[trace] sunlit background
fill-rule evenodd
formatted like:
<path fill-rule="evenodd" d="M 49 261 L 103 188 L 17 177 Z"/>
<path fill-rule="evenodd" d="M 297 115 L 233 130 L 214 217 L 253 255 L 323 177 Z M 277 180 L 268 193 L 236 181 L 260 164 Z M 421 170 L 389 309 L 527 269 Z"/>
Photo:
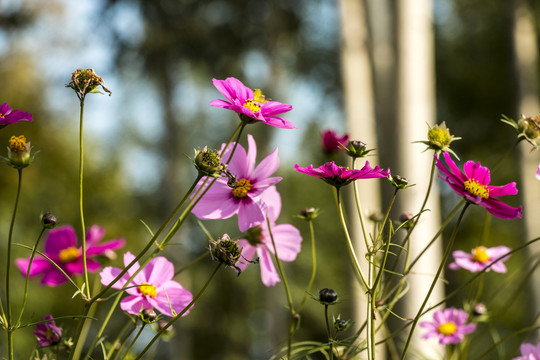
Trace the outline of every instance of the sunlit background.
<path fill-rule="evenodd" d="M 196 175 L 190 159 L 196 147 L 220 147 L 237 125 L 237 116 L 228 110 L 207 106 L 211 100 L 222 97 L 212 84 L 212 78 L 238 77 L 250 88 L 261 88 L 268 98 L 294 105 L 287 117 L 299 129 L 283 130 L 257 124 L 247 128 L 258 142 L 258 160 L 278 146 L 281 164 L 277 175 L 285 178 L 278 186 L 284 206 L 279 223 L 290 223 L 302 230 L 304 250 L 294 264 L 287 264 L 286 271 L 292 275 L 294 296 L 302 298 L 311 269 L 307 225 L 293 216 L 309 205 L 322 208 L 324 223 L 316 224 L 319 270 L 313 291 L 329 286 L 340 293 L 341 301 L 333 310 L 343 318 L 352 318 L 354 303 L 349 283 L 350 275 L 330 188 L 319 181 L 294 173 L 294 163 L 318 165 L 327 160 L 320 148 L 320 130 L 333 129 L 340 133 L 347 132 L 343 102 L 338 1 L 326 0 L 265 1 L 235 0 L 124 0 L 0 0 L 0 102 L 34 114 L 34 123 L 18 123 L 0 131 L 0 144 L 6 144 L 12 135 L 25 134 L 38 153 L 32 167 L 26 168 L 14 242 L 32 245 L 40 230 L 40 213 L 53 212 L 62 224 L 78 225 L 78 99 L 66 85 L 77 68 L 94 68 L 113 95 L 88 95 L 85 110 L 85 207 L 87 224 L 98 224 L 107 228 L 106 239 L 125 237 L 128 251 L 136 252 L 149 237 L 143 221 L 155 230 L 176 205 Z M 462 160 L 475 159 L 491 165 L 516 141 L 513 130 L 499 121 L 502 113 L 514 118 L 519 116 L 512 39 L 512 12 L 507 0 L 434 0 L 437 122 L 445 121 L 452 133 L 463 138 L 454 145 Z M 175 324 L 175 336 L 155 349 L 159 359 L 265 359 L 286 344 L 288 322 L 285 298 L 281 283 L 270 289 L 262 286 L 258 269 L 252 266 L 238 278 L 233 271 L 224 271 L 190 314 Z M 394 66 L 397 58 L 393 36 L 398 30 L 394 1 L 367 0 L 374 51 L 371 58 L 381 68 Z M 35 321 L 48 314 L 67 315 L 80 313 L 80 302 L 71 300 L 71 287 L 41 288 L 34 279 L 25 321 Z M 194 217 L 176 237 L 166 256 L 180 268 L 207 250 L 207 238 Z M 16 187 L 16 172 L 7 166 L 0 167 L 0 239 L 6 238 Z M 323 308 L 314 301 L 307 301 L 297 339 L 325 340 Z M 523 243 L 521 221 L 504 222 L 494 219 L 489 244 Z M 396 116 L 392 71 L 383 86 L 376 87 L 376 116 Z M 193 292 L 201 286 L 215 265 L 208 258 L 182 273 L 177 279 Z M 512 318 L 507 318 L 502 336 L 524 326 L 530 304 L 525 293 L 512 304 Z M 456 246 L 469 249 L 484 220 L 484 211 L 473 209 Z M 225 232 L 237 237 L 236 219 L 204 223 L 215 237 Z M 28 358 L 34 344 L 29 327 L 16 340 L 17 358 Z M 497 185 L 516 180 L 518 161 L 509 161 L 497 172 Z M 460 200 L 442 185 L 443 213 Z M 108 332 L 114 334 L 128 319 L 119 310 Z M 540 3 L 530 0 L 535 30 L 539 31 Z M 393 132 L 379 129 L 379 147 L 392 140 Z M 509 340 L 508 347 L 515 351 L 523 338 Z M 523 259 L 515 255 L 508 267 L 517 267 Z M 74 322 L 59 322 L 69 334 Z M 6 356 L 3 335 L 0 339 L 0 356 Z M 498 280 L 489 275 L 484 286 L 488 288 Z M 26 256 L 28 251 L 17 247 L 16 257 Z M 453 298 L 453 305 L 461 307 L 463 299 Z M 18 273 L 13 281 L 24 281 Z"/>

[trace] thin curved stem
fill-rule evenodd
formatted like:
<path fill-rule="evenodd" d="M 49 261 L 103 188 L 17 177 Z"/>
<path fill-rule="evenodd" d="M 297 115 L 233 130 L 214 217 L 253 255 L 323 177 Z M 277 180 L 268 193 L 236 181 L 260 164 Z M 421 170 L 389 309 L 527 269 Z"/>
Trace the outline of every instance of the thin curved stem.
<path fill-rule="evenodd" d="M 140 336 L 145 327 L 145 325 L 147 324 L 143 323 L 140 329 L 129 346 L 124 355 L 122 358 L 122 360 L 126 359 L 126 358 L 130 353 L 131 350 L 136 342 Z"/>
<path fill-rule="evenodd" d="M 84 160 L 83 130 L 84 104 L 84 95 L 80 99 L 80 118 L 79 141 L 80 152 L 79 163 L 79 209 L 81 224 L 82 253 L 84 284 L 84 290 L 86 290 L 86 298 L 89 299 L 91 298 L 89 282 L 87 265 L 86 244 L 86 235 L 84 214 L 83 197 L 83 182 Z"/>
<path fill-rule="evenodd" d="M 310 279 L 307 286 L 302 300 L 299 306 L 297 311 L 299 312 L 303 306 L 307 299 L 309 293 L 313 284 L 316 275 L 317 265 L 316 253 L 315 238 L 313 224 L 313 220 L 308 220 L 309 227 L 310 233 L 311 244 L 312 256 L 312 271 Z"/>

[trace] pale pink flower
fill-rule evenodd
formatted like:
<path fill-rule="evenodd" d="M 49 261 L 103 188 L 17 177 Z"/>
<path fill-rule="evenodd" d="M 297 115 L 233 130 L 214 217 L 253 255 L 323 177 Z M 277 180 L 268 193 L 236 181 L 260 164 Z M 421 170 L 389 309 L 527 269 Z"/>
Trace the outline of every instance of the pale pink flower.
<path fill-rule="evenodd" d="M 492 270 L 499 273 L 507 273 L 507 268 L 503 262 L 507 260 L 510 255 L 503 257 L 511 251 L 511 249 L 505 246 L 500 246 L 488 248 L 482 246 L 478 246 L 469 253 L 459 250 L 453 252 L 454 262 L 449 265 L 452 270 L 456 270 L 462 268 L 471 272 L 478 272 L 489 266 L 486 271 Z"/>
<path fill-rule="evenodd" d="M 521 344 L 520 349 L 521 356 L 513 358 L 513 360 L 540 360 L 540 342 L 535 345 L 534 344 L 526 343 Z"/>
<path fill-rule="evenodd" d="M 456 344 L 462 341 L 465 335 L 471 333 L 476 329 L 476 325 L 472 323 L 466 324 L 468 315 L 464 310 L 452 308 L 447 308 L 447 309 L 435 311 L 433 318 L 433 321 L 425 321 L 420 323 L 420 326 L 427 329 L 427 332 L 421 337 L 425 339 L 433 337 L 437 337 L 440 345 Z"/>
<path fill-rule="evenodd" d="M 269 197 L 262 197 L 263 193 L 268 189 L 281 180 L 281 177 L 270 177 L 279 167 L 278 149 L 276 149 L 255 167 L 255 163 L 257 150 L 255 141 L 252 136 L 248 134 L 248 152 L 239 144 L 227 168 L 236 178 L 236 184 L 228 184 L 228 179 L 224 177 L 219 178 L 196 205 L 192 212 L 200 219 L 226 219 L 238 214 L 238 224 L 241 231 L 245 231 L 251 227 L 265 221 L 268 209 L 277 200 Z M 231 143 L 223 154 L 221 159 L 228 159 L 235 144 Z M 203 177 L 197 186 L 197 191 L 207 178 Z"/>

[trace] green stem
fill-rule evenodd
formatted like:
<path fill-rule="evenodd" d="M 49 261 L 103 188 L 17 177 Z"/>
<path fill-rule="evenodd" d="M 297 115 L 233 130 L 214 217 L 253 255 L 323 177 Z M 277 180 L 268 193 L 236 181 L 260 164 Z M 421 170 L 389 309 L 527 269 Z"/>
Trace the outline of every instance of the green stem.
<path fill-rule="evenodd" d="M 138 339 L 142 332 L 146 324 L 144 323 L 143 323 L 140 329 L 129 346 L 124 355 L 122 358 L 122 360 L 127 359 L 125 358 L 129 355 L 132 348 Z"/>
<path fill-rule="evenodd" d="M 325 304 L 325 318 L 327 334 L 329 346 L 329 354 L 330 360 L 333 360 L 333 339 L 332 339 L 330 327 L 328 313 L 328 304 Z"/>
<path fill-rule="evenodd" d="M 135 329 L 131 320 L 131 318 L 128 320 L 110 348 L 105 358 L 106 359 L 116 360 L 119 355 L 122 348 L 129 337 Z M 111 358 L 113 354 L 117 350 L 116 354 L 115 354 L 114 358 Z M 126 334 L 125 334 L 129 329 L 131 327 L 130 331 Z M 124 338 L 121 340 L 119 339 Z"/>
<path fill-rule="evenodd" d="M 19 323 L 20 322 L 23 315 L 27 300 L 29 279 L 31 268 L 36 252 L 37 248 L 44 233 L 46 229 L 47 228 L 43 227 L 33 248 L 32 251 L 29 262 L 27 272 L 25 279 L 25 283 L 23 299 L 21 308 L 20 313 L 18 317 L 17 323 Z"/>
<path fill-rule="evenodd" d="M 215 276 L 217 272 L 221 267 L 221 263 L 218 263 L 216 267 L 203 287 L 199 292 L 187 306 L 178 314 L 162 328 L 161 328 L 147 345 L 138 356 L 134 360 L 141 359 L 144 354 L 149 350 L 152 345 L 162 334 L 166 332 L 168 328 L 191 308 L 195 303 L 203 294 Z"/>
<path fill-rule="evenodd" d="M 86 298 L 89 299 L 91 298 L 89 285 L 87 265 L 86 246 L 86 235 L 84 215 L 83 198 L 83 181 L 84 159 L 83 131 L 84 103 L 84 96 L 80 98 L 80 118 L 79 141 L 80 150 L 79 165 L 79 208 L 81 224 L 82 248 L 82 255 L 84 278 L 84 289 L 86 292 Z"/>
<path fill-rule="evenodd" d="M 361 206 L 361 202 L 359 196 L 358 186 L 358 182 L 354 180 L 353 184 L 355 199 L 356 206 L 360 221 L 363 235 L 366 247 L 366 250 L 369 251 L 370 247 L 368 240 L 367 232 L 364 219 L 363 216 L 363 212 Z M 352 167 L 353 169 L 357 168 L 355 166 L 357 158 L 354 157 L 352 160 Z"/>
<path fill-rule="evenodd" d="M 343 210 L 340 197 L 340 192 L 338 187 L 336 187 L 336 204 L 342 227 L 344 231 L 347 243 L 347 248 L 352 261 L 356 277 L 361 281 L 362 285 L 366 291 L 370 289 L 369 288 L 366 281 L 360 266 L 359 262 L 355 253 L 351 238 L 346 224 Z"/>
<path fill-rule="evenodd" d="M 280 275 L 283 281 L 284 288 L 285 290 L 290 312 L 290 328 L 288 340 L 287 359 L 291 359 L 292 340 L 294 333 L 294 320 L 296 313 L 294 309 L 293 304 L 292 298 L 289 286 L 280 260 L 278 254 L 277 249 L 271 228 L 270 218 L 266 217 L 267 225 L 273 248 L 276 261 Z"/>
<path fill-rule="evenodd" d="M 22 184 L 22 169 L 18 169 L 18 182 L 17 189 L 16 198 L 13 211 L 9 229 L 7 250 L 6 263 L 6 311 L 5 316 L 6 322 L 5 326 L 7 330 L 8 350 L 9 359 L 12 360 L 14 355 L 13 350 L 13 337 L 12 337 L 14 329 L 12 329 L 13 325 L 11 321 L 11 313 L 10 290 L 10 280 L 11 258 L 11 252 L 12 244 L 13 232 L 20 196 Z"/>
<path fill-rule="evenodd" d="M 303 298 L 299 306 L 297 311 L 300 312 L 300 310 L 303 306 L 307 299 L 309 293 L 313 284 L 316 274 L 317 265 L 315 240 L 313 224 L 312 220 L 308 220 L 309 227 L 310 233 L 311 244 L 312 256 L 312 271 L 311 276 L 305 291 L 304 294 Z"/>
<path fill-rule="evenodd" d="M 444 254 L 443 259 L 436 273 L 433 281 L 424 300 L 415 317 L 412 323 L 410 331 L 408 336 L 402 353 L 401 360 L 405 359 L 407 352 L 409 346 L 416 326 L 420 318 L 434 288 L 438 281 L 443 269 L 445 266 L 448 258 L 452 249 L 453 244 L 457 234 L 459 226 L 467 209 L 471 203 L 466 202 L 458 218 L 454 229 L 447 246 Z"/>

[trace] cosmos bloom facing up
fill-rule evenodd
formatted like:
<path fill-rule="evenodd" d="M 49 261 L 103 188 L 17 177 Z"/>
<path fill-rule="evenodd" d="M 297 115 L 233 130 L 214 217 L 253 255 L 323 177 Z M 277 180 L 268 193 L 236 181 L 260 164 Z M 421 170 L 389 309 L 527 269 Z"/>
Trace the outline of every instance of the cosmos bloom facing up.
<path fill-rule="evenodd" d="M 432 322 L 426 321 L 420 323 L 420 326 L 427 329 L 427 332 L 421 337 L 425 339 L 433 337 L 437 337 L 440 345 L 456 344 L 462 341 L 465 335 L 471 333 L 476 329 L 476 325 L 472 323 L 466 324 L 468 315 L 464 310 L 452 308 L 450 308 L 443 310 L 439 310 L 434 313 L 433 320 Z"/>
<path fill-rule="evenodd" d="M 60 340 L 62 335 L 62 328 L 57 327 L 53 319 L 52 315 L 48 315 L 44 317 L 44 320 L 51 320 L 46 322 L 37 324 L 36 327 L 36 331 L 32 333 L 36 336 L 37 342 L 39 346 L 44 347 L 53 345 L 57 344 Z"/>
<path fill-rule="evenodd" d="M 513 360 L 540 360 L 540 342 L 535 345 L 529 343 L 525 343 L 521 344 L 520 349 L 521 356 L 513 358 Z"/>
<path fill-rule="evenodd" d="M 246 238 L 239 240 L 238 245 L 242 250 L 242 257 L 248 260 L 252 260 L 258 257 L 259 259 L 262 283 L 266 286 L 272 286 L 279 282 L 280 278 L 274 266 L 272 257 L 275 252 L 270 235 L 267 222 L 265 221 L 251 228 L 247 231 Z M 294 261 L 297 255 L 300 251 L 302 238 L 298 229 L 292 225 L 288 224 L 275 224 L 281 209 L 281 203 L 280 196 L 274 186 L 263 193 L 265 197 L 270 197 L 275 199 L 274 206 L 268 210 L 268 217 L 270 221 L 271 229 L 279 259 L 287 262 Z M 240 261 L 237 266 L 243 270 L 248 266 Z"/>
<path fill-rule="evenodd" d="M 347 167 L 343 167 L 336 165 L 333 161 L 324 164 L 318 168 L 314 168 L 313 165 L 303 168 L 296 164 L 295 169 L 299 172 L 320 178 L 326 182 L 338 188 L 348 184 L 354 180 L 363 179 L 387 177 L 391 172 L 388 170 L 382 170 L 379 166 L 375 166 L 375 168 L 372 168 L 367 160 L 362 169 L 350 169 Z"/>
<path fill-rule="evenodd" d="M 255 167 L 256 154 L 257 150 L 255 141 L 252 136 L 248 134 L 248 152 L 239 144 L 227 168 L 236 178 L 235 184 L 228 184 L 228 179 L 223 177 L 219 178 L 197 204 L 192 211 L 199 219 L 227 219 L 238 213 L 238 223 L 240 231 L 245 231 L 249 228 L 265 221 L 268 207 L 272 206 L 276 199 L 261 196 L 266 190 L 281 180 L 281 177 L 269 177 L 279 168 L 279 161 L 277 148 Z M 222 156 L 223 159 L 228 159 L 234 146 L 232 142 Z M 197 184 L 197 190 L 205 182 L 206 176 Z"/>
<path fill-rule="evenodd" d="M 449 265 L 451 269 L 456 270 L 462 268 L 471 272 L 478 272 L 489 266 L 490 266 L 486 271 L 492 270 L 499 273 L 506 273 L 507 269 L 503 262 L 507 260 L 509 256 L 501 259 L 495 262 L 495 261 L 511 251 L 511 249 L 505 246 L 500 246 L 489 248 L 478 246 L 472 250 L 470 254 L 463 251 L 459 250 L 453 252 L 454 262 Z"/>
<path fill-rule="evenodd" d="M 77 238 L 73 227 L 66 225 L 50 230 L 45 240 L 44 249 L 44 254 L 53 261 L 70 277 L 75 274 L 84 274 L 82 254 L 82 247 L 77 245 Z M 99 244 L 105 233 L 105 229 L 94 224 L 89 230 L 86 237 L 87 270 L 94 273 L 100 269 L 101 265 L 95 258 L 101 255 L 107 256 L 111 252 L 121 247 L 126 243 L 124 239 L 113 240 Z M 36 255 L 31 266 L 30 273 L 30 278 L 42 274 L 41 284 L 53 287 L 64 283 L 68 281 L 64 274 L 46 259 L 38 255 Z M 16 265 L 24 276 L 27 274 L 30 258 L 15 259 Z"/>
<path fill-rule="evenodd" d="M 503 186 L 490 186 L 490 173 L 489 169 L 483 166 L 479 162 L 467 161 L 464 165 L 464 173 L 460 170 L 450 156 L 448 152 L 443 153 L 448 168 L 444 166 L 441 160 L 435 155 L 436 161 L 436 165 L 441 173 L 440 177 L 459 195 L 464 197 L 470 202 L 484 207 L 487 211 L 496 216 L 502 218 L 507 219 L 522 218 L 522 207 L 514 208 L 495 198 L 502 196 L 518 194 L 515 182 L 510 183 Z"/>
<path fill-rule="evenodd" d="M 29 113 L 19 110 L 11 109 L 7 103 L 2 104 L 4 105 L 0 105 L 0 129 L 10 124 L 16 123 L 20 121 L 33 121 L 33 116 Z"/>
<path fill-rule="evenodd" d="M 267 100 L 258 88 L 254 91 L 247 87 L 239 80 L 232 77 L 223 80 L 213 79 L 213 84 L 227 100 L 216 99 L 211 101 L 209 105 L 231 110 L 239 114 L 241 118 L 246 117 L 250 118 L 250 122 L 255 121 L 260 121 L 268 125 L 279 128 L 292 129 L 296 127 L 286 119 L 276 116 L 292 110 L 292 106 L 275 101 Z"/>
<path fill-rule="evenodd" d="M 174 276 L 174 265 L 164 257 L 157 257 L 150 260 L 146 266 L 135 276 L 129 287 L 125 290 L 129 295 L 122 300 L 120 306 L 122 310 L 134 315 L 139 315 L 141 310 L 155 308 L 164 314 L 172 317 L 181 312 L 192 300 L 192 294 L 181 286 L 177 281 L 172 280 Z M 107 285 L 113 281 L 120 273 L 123 270 L 115 267 L 107 267 L 100 273 L 102 285 Z M 121 289 L 139 268 L 138 261 L 126 273 L 123 277 L 112 286 L 112 288 Z M 128 251 L 124 256 L 124 265 L 127 266 L 136 257 Z M 187 315 L 187 310 L 183 315 Z"/>

